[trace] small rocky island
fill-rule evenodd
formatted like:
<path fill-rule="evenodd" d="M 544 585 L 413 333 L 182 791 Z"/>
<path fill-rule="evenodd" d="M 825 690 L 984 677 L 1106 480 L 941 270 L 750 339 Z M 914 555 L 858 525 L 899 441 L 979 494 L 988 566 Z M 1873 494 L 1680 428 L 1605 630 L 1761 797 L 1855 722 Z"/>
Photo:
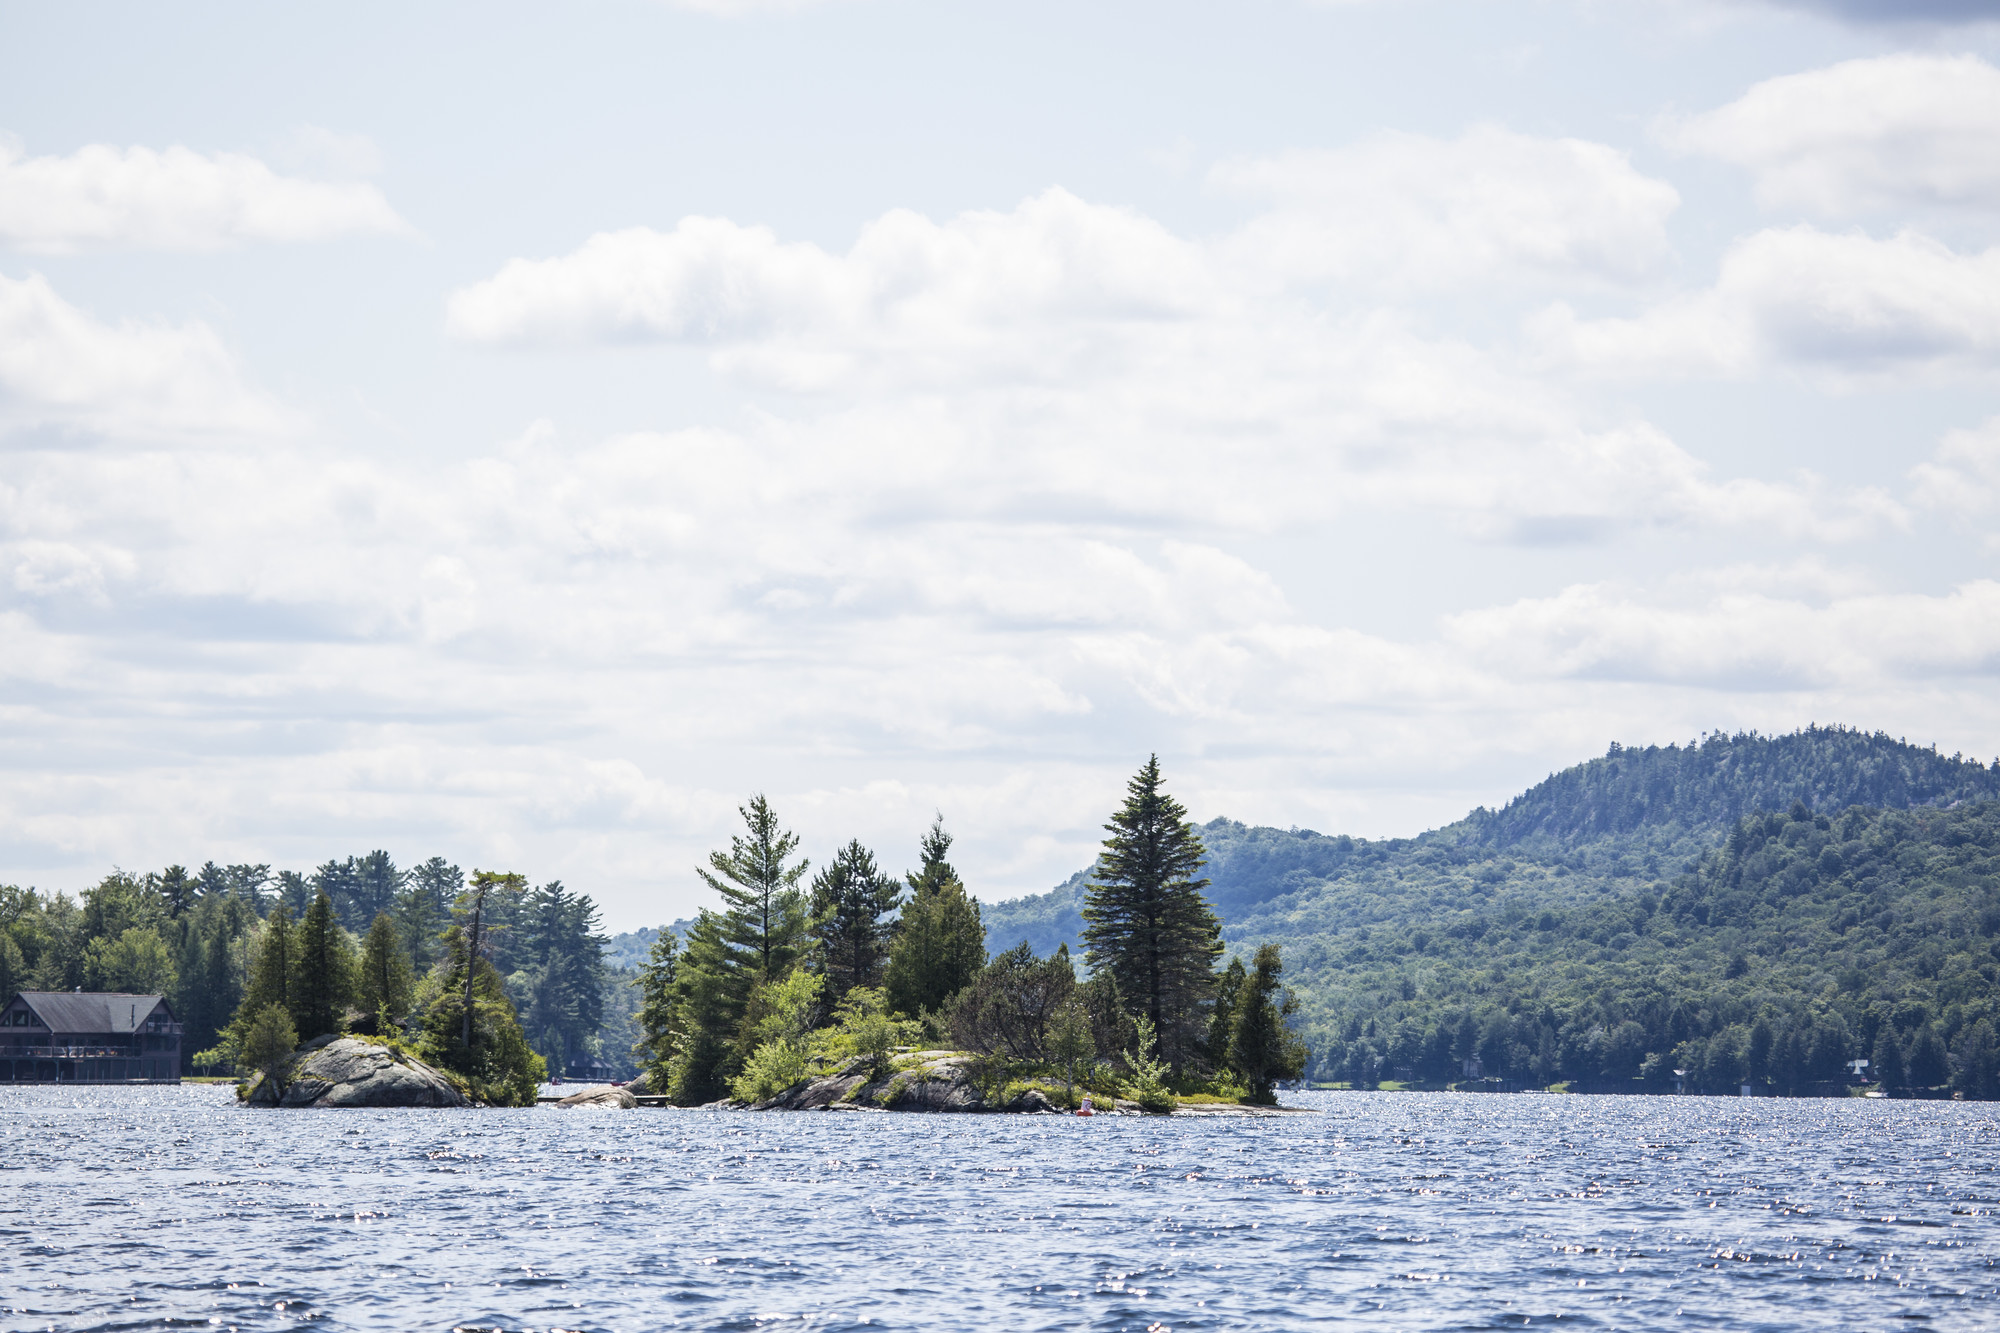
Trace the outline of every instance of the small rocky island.
<path fill-rule="evenodd" d="M 751 1103 L 724 1098 L 696 1110 L 1070 1114 L 1040 1087 L 984 1087 L 978 1077 L 978 1056 L 959 1050 L 937 1049 L 900 1053 L 887 1065 L 873 1057 L 857 1057 L 822 1075 L 804 1080 L 774 1096 Z M 1307 1113 L 1306 1108 L 1221 1103 L 1177 1104 L 1169 1114 L 1181 1117 L 1274 1117 Z M 1092 1098 L 1095 1115 L 1134 1116 L 1148 1114 L 1136 1100 L 1098 1095 Z M 627 1086 L 645 1095 L 644 1079 Z"/>
<path fill-rule="evenodd" d="M 255 1075 L 239 1095 L 249 1105 L 318 1108 L 353 1107 L 466 1107 L 480 1105 L 434 1068 L 389 1045 L 357 1037 L 324 1036 L 308 1043 L 269 1071 Z"/>

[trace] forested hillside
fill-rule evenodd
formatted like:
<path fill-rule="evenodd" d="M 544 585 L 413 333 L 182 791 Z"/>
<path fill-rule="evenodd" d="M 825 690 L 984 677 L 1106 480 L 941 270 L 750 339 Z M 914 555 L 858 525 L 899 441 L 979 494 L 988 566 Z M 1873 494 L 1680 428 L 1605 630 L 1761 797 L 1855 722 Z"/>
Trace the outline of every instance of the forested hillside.
<path fill-rule="evenodd" d="M 1486 1075 L 1535 1084 L 1669 1082 L 1678 1067 L 1699 1087 L 1765 1080 L 1793 1087 L 1835 1079 L 1850 1058 L 1901 1060 L 1914 1083 L 1941 1085 L 1962 1065 L 1976 1081 L 1992 1039 L 2000 900 L 2000 768 L 1852 730 L 1816 729 L 1781 737 L 1712 737 L 1693 747 L 1620 748 L 1548 779 L 1504 807 L 1412 839 L 1372 841 L 1212 821 L 1203 827 L 1215 902 L 1234 953 L 1271 941 L 1282 945 L 1317 1077 L 1356 1082 L 1455 1080 L 1475 1055 Z M 1028 939 L 1041 951 L 1075 939 L 1084 874 L 1051 893 L 986 908 L 993 948 Z"/>

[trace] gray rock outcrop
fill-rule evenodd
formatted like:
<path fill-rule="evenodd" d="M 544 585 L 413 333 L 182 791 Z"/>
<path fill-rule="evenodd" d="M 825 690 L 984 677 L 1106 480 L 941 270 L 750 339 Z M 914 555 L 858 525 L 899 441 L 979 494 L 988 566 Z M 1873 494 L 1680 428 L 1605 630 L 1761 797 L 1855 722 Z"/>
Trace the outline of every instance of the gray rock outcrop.
<path fill-rule="evenodd" d="M 880 1110 L 914 1112 L 976 1112 L 1055 1113 L 1060 1110 L 1039 1090 L 1029 1089 L 1003 1101 L 982 1087 L 974 1076 L 973 1058 L 961 1051 L 937 1050 L 900 1054 L 892 1071 L 879 1070 L 865 1057 L 850 1060 L 826 1076 L 798 1084 L 775 1097 L 752 1105 L 752 1110 Z M 1114 1106 L 1099 1106 L 1100 1114 L 1137 1114 L 1136 1104 L 1121 1102 Z"/>
<path fill-rule="evenodd" d="M 635 1109 L 638 1104 L 636 1097 L 624 1087 L 601 1087 L 587 1089 L 561 1099 L 554 1104 L 561 1107 L 588 1107 L 606 1109 Z"/>
<path fill-rule="evenodd" d="M 431 1066 L 386 1046 L 350 1036 L 316 1040 L 286 1060 L 271 1076 L 259 1075 L 251 1084 L 245 1099 L 249 1104 L 294 1107 L 458 1107 L 477 1105 Z"/>

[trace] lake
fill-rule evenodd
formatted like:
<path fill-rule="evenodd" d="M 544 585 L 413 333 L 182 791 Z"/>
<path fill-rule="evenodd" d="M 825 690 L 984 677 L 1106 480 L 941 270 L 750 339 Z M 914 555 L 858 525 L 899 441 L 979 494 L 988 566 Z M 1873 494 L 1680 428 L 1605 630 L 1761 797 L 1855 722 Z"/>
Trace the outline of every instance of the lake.
<path fill-rule="evenodd" d="M 281 1112 L 238 1109 L 227 1086 L 0 1089 L 0 1324 L 9 1329 L 610 1329 L 1488 1329 L 1530 1327 L 1778 1329 L 2000 1327 L 2000 1104 L 1343 1093 L 1289 1095 L 1320 1114 L 1256 1120 L 558 1110 Z"/>

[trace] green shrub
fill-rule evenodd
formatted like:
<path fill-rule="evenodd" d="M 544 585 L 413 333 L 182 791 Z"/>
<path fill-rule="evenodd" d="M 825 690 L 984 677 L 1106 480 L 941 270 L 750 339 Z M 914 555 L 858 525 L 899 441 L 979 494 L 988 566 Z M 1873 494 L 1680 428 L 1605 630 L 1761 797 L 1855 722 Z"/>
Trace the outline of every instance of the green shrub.
<path fill-rule="evenodd" d="M 778 1095 L 810 1076 L 811 1070 L 808 1054 L 794 1043 L 775 1040 L 762 1043 L 748 1059 L 742 1072 L 731 1081 L 730 1090 L 734 1099 L 745 1102 L 759 1102 Z"/>
<path fill-rule="evenodd" d="M 749 1005 L 751 1012 L 761 1013 L 754 1030 L 757 1043 L 742 1072 L 730 1081 L 730 1093 L 736 1100 L 750 1102 L 765 1100 L 806 1079 L 814 1074 L 812 1021 L 823 979 L 799 968 L 778 982 L 759 986 Z"/>
<path fill-rule="evenodd" d="M 242 1039 L 238 1054 L 239 1062 L 245 1073 L 262 1073 L 269 1077 L 280 1063 L 297 1048 L 299 1037 L 289 1014 L 283 1005 L 272 1003 L 258 1010 L 251 1019 Z"/>
<path fill-rule="evenodd" d="M 1157 1055 L 1157 1037 L 1149 1017 L 1136 1018 L 1137 1044 L 1127 1059 L 1133 1072 L 1125 1087 L 1125 1095 L 1150 1114 L 1168 1114 L 1176 1107 L 1176 1098 L 1166 1083 L 1169 1066 Z"/>
<path fill-rule="evenodd" d="M 855 986 L 836 1007 L 834 1028 L 823 1036 L 818 1053 L 826 1069 L 859 1056 L 868 1059 L 871 1076 L 878 1076 L 893 1065 L 893 1054 L 900 1047 L 918 1040 L 922 1034 L 921 1023 L 894 1018 L 887 1010 L 882 990 Z"/>

